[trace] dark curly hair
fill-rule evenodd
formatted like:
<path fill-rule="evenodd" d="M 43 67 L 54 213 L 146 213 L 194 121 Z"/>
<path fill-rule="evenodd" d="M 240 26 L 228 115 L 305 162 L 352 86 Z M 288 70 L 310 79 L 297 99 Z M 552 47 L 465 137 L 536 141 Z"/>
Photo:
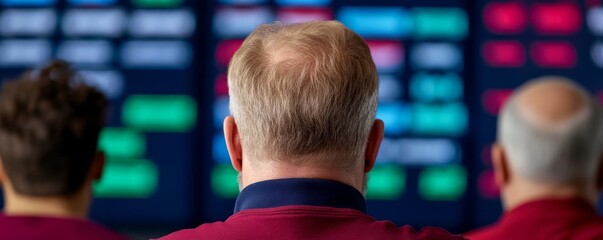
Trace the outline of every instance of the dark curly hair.
<path fill-rule="evenodd" d="M 15 191 L 21 194 L 33 196 L 45 196 L 70 195 L 80 190 L 88 175 L 97 150 L 99 133 L 105 123 L 106 108 L 108 104 L 106 97 L 99 91 L 84 84 L 81 78 L 66 62 L 54 61 L 38 71 L 27 72 L 18 79 L 5 82 L 0 93 L 0 159 Z"/>

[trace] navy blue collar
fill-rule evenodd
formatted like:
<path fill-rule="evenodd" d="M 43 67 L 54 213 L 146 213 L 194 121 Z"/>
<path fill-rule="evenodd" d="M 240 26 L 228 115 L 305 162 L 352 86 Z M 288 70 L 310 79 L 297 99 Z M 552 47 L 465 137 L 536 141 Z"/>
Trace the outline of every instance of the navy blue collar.
<path fill-rule="evenodd" d="M 293 178 L 288 179 L 279 179 L 263 181 L 249 185 L 242 190 L 236 201 L 234 213 L 244 210 L 260 208 L 269 208 L 294 205 L 317 206 L 354 209 L 366 213 L 366 202 L 363 195 L 356 189 L 350 186 L 336 181 L 319 179 Z"/>

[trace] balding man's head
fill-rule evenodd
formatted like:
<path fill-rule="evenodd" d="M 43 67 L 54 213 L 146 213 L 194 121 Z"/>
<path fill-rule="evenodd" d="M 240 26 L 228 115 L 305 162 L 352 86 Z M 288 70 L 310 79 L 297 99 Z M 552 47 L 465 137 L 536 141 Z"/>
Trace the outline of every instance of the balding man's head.
<path fill-rule="evenodd" d="M 370 130 L 375 120 L 378 90 L 378 80 L 376 68 L 367 45 L 362 38 L 337 21 L 320 21 L 300 24 L 284 25 L 279 23 L 260 26 L 247 38 L 230 63 L 228 73 L 229 94 L 231 98 L 230 107 L 237 124 L 242 146 L 246 150 L 242 153 L 249 158 L 285 162 L 334 168 L 350 168 L 363 159 Z"/>
<path fill-rule="evenodd" d="M 544 77 L 529 82 L 516 91 L 504 107 L 500 116 L 498 134 L 499 143 L 503 146 L 508 157 L 510 166 L 513 171 L 525 178 L 537 181 L 564 184 L 571 184 L 592 181 L 596 175 L 603 145 L 602 111 L 600 105 L 583 89 L 569 80 L 561 77 Z"/>

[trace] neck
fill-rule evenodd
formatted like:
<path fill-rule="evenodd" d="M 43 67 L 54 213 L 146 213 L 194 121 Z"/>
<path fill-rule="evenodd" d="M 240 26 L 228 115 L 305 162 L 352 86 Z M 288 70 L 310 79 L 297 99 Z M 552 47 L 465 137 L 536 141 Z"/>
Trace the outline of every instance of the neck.
<path fill-rule="evenodd" d="M 16 193 L 12 189 L 5 187 L 4 192 L 5 204 L 4 211 L 6 215 L 42 216 L 55 217 L 60 217 L 77 218 L 86 219 L 90 201 L 89 192 L 84 190 L 69 196 L 27 196 Z"/>
<path fill-rule="evenodd" d="M 315 166 L 303 166 L 279 162 L 259 163 L 259 161 L 254 161 L 254 164 L 249 164 L 243 163 L 243 170 L 240 178 L 240 188 L 242 189 L 249 185 L 257 182 L 275 179 L 298 178 L 313 178 L 337 181 L 351 186 L 355 188 L 360 192 L 364 192 L 365 188 L 364 183 L 366 177 L 362 170 L 356 171 L 362 174 L 352 174 L 348 171 L 341 169 L 331 169 Z"/>
<path fill-rule="evenodd" d="M 596 206 L 597 200 L 597 193 L 590 193 L 582 188 L 570 185 L 540 183 L 532 181 L 522 180 L 516 181 L 510 185 L 503 188 L 502 193 L 504 209 L 508 211 L 526 203 L 539 200 L 561 198 L 580 198 L 585 199 L 594 206 Z"/>

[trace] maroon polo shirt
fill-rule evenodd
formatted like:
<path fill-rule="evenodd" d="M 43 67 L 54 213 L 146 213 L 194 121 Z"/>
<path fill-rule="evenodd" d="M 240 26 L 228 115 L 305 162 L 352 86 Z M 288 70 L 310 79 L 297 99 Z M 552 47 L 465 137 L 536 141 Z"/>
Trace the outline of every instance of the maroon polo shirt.
<path fill-rule="evenodd" d="M 189 229 L 176 232 L 162 238 L 162 240 L 222 240 L 255 239 L 270 240 L 274 239 L 283 240 L 346 240 L 350 239 L 359 240 L 371 239 L 378 240 L 464 240 L 459 236 L 454 236 L 442 229 L 436 228 L 424 228 L 417 232 L 411 226 L 398 227 L 390 221 L 378 221 L 366 214 L 366 205 L 363 195 L 354 188 L 345 184 L 333 181 L 316 179 L 281 179 L 259 182 L 248 186 L 240 193 L 235 206 L 235 214 L 223 222 L 204 224 L 194 229 Z"/>
<path fill-rule="evenodd" d="M 80 240 L 84 239 L 89 240 L 124 240 L 126 238 L 99 225 L 89 221 L 81 219 L 69 218 L 47 217 L 23 216 L 7 216 L 0 213 L 0 239 L 21 240 L 37 240 L 41 239 L 48 240 Z"/>
<path fill-rule="evenodd" d="M 578 198 L 570 199 L 549 199 L 530 202 L 519 206 L 509 211 L 502 216 L 498 222 L 493 225 L 468 233 L 466 237 L 472 240 L 508 240 L 513 239 L 524 240 L 592 240 L 603 239 L 603 220 L 597 213 L 594 207 L 586 201 Z"/>

